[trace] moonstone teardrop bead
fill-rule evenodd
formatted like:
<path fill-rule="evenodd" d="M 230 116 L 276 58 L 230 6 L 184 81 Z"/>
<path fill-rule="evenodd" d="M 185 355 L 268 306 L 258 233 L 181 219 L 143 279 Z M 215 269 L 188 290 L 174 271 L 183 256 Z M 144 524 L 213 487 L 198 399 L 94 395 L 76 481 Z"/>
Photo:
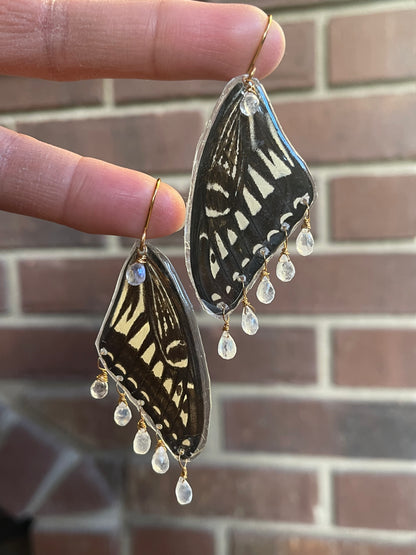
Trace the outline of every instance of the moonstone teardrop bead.
<path fill-rule="evenodd" d="M 258 318 L 250 306 L 244 306 L 242 312 L 242 328 L 245 333 L 249 335 L 255 335 L 259 328 Z"/>
<path fill-rule="evenodd" d="M 100 380 L 96 379 L 91 386 L 90 389 L 91 396 L 96 399 L 101 399 L 105 397 L 108 393 L 108 383 Z"/>
<path fill-rule="evenodd" d="M 133 286 L 139 285 L 145 281 L 146 276 L 146 272 L 145 265 L 141 263 L 136 262 L 127 267 L 126 274 L 126 278 L 129 284 Z"/>
<path fill-rule="evenodd" d="M 295 274 L 295 269 L 294 265 L 288 256 L 284 254 L 282 254 L 279 259 L 276 269 L 276 274 L 279 279 L 284 282 L 289 282 L 294 278 Z"/>
<path fill-rule="evenodd" d="M 236 344 L 234 340 L 228 331 L 223 331 L 218 344 L 218 353 L 221 358 L 228 360 L 234 358 L 236 354 L 237 350 Z"/>
<path fill-rule="evenodd" d="M 275 296 L 275 290 L 268 276 L 264 276 L 259 283 L 256 293 L 258 300 L 264 304 L 268 304 L 272 302 Z"/>
<path fill-rule="evenodd" d="M 146 454 L 149 450 L 151 446 L 151 438 L 146 428 L 140 428 L 137 432 L 134 439 L 133 444 L 133 449 L 136 454 Z"/>
<path fill-rule="evenodd" d="M 180 476 L 177 483 L 175 490 L 176 497 L 179 504 L 183 505 L 188 504 L 192 501 L 193 494 L 192 489 L 190 485 L 187 480 Z"/>
<path fill-rule="evenodd" d="M 121 401 L 117 406 L 114 413 L 114 420 L 116 424 L 120 426 L 124 426 L 128 424 L 132 418 L 132 414 L 130 409 L 128 405 L 125 401 Z"/>
<path fill-rule="evenodd" d="M 152 458 L 151 464 L 154 471 L 159 474 L 163 474 L 167 472 L 169 468 L 169 460 L 165 446 L 160 445 L 155 451 Z"/>
<path fill-rule="evenodd" d="M 255 93 L 251 92 L 245 92 L 243 98 L 240 103 L 240 110 L 243 114 L 247 116 L 254 115 L 258 110 L 260 104 L 259 99 Z"/>
<path fill-rule="evenodd" d="M 313 252 L 314 244 L 314 239 L 312 234 L 310 230 L 306 228 L 300 230 L 300 232 L 296 240 L 296 247 L 299 254 L 303 256 L 308 256 Z"/>

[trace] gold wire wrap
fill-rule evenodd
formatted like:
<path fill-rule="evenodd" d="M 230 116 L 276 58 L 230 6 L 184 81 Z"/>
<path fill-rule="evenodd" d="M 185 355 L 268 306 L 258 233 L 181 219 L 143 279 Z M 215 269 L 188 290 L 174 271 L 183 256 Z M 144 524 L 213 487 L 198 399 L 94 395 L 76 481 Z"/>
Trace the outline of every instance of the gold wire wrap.
<path fill-rule="evenodd" d="M 280 260 L 281 256 L 286 255 L 289 259 L 290 257 L 288 249 L 288 235 L 286 229 L 285 231 L 285 238 L 282 249 L 280 256 L 279 254 L 279 258 Z"/>
<path fill-rule="evenodd" d="M 310 215 L 310 209 L 308 204 L 306 208 L 302 226 L 302 230 L 303 229 L 311 230 Z"/>
<path fill-rule="evenodd" d="M 244 307 L 248 307 L 252 309 L 253 310 L 254 308 L 250 302 L 249 301 L 247 295 L 247 289 L 245 286 L 243 289 L 243 294 L 242 303 Z M 265 273 L 264 275 L 264 271 L 263 269 L 262 276 L 266 275 Z M 269 272 L 267 272 L 267 276 L 268 274 L 269 276 Z"/>
<path fill-rule="evenodd" d="M 146 430 L 147 428 L 147 426 L 143 416 L 142 415 L 139 421 L 138 422 L 138 426 L 137 424 L 138 430 Z"/>
<path fill-rule="evenodd" d="M 230 316 L 225 314 L 225 308 L 223 308 L 222 316 L 224 323 L 223 327 L 223 331 L 228 332 L 230 328 Z"/>
<path fill-rule="evenodd" d="M 182 461 L 180 457 L 178 459 L 181 469 L 181 476 L 183 480 L 186 480 L 188 475 L 187 470 L 187 465 L 188 461 L 186 459 L 183 463 Z"/>
<path fill-rule="evenodd" d="M 261 274 L 261 278 L 265 277 L 269 278 L 270 274 L 270 272 L 268 271 L 266 255 L 263 252 L 264 263 L 263 268 Z"/>
<path fill-rule="evenodd" d="M 163 447 L 166 451 L 166 447 L 162 439 L 159 438 L 157 442 L 156 449 L 155 449 L 156 451 L 159 447 Z"/>
<path fill-rule="evenodd" d="M 127 395 L 123 392 L 118 391 L 119 395 L 118 404 L 119 404 L 123 402 L 126 404 L 128 404 L 126 396 Z"/>
<path fill-rule="evenodd" d="M 152 197 L 150 203 L 145 223 L 140 243 L 140 251 L 145 252 L 146 248 L 146 244 L 145 246 L 146 240 L 147 232 L 149 224 L 155 201 L 156 195 L 158 191 L 161 180 L 160 178 L 157 178 Z"/>
<path fill-rule="evenodd" d="M 101 362 L 100 358 L 98 358 L 97 363 L 97 367 L 101 372 L 100 374 L 96 376 L 96 379 L 104 383 L 107 383 L 108 381 L 108 374 L 106 368 L 101 366 L 100 364 Z"/>
<path fill-rule="evenodd" d="M 255 64 L 257 60 L 260 53 L 269 31 L 271 24 L 272 20 L 272 16 L 270 14 L 268 17 L 267 24 L 261 39 L 258 45 L 255 53 L 248 68 L 247 73 L 248 75 L 246 79 L 247 84 L 250 82 L 254 75 L 256 70 Z"/>

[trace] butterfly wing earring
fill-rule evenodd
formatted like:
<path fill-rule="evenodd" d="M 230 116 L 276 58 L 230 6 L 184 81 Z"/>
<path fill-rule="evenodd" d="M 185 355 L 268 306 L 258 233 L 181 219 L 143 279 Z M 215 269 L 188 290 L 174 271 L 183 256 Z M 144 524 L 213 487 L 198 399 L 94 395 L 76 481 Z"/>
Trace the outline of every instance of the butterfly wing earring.
<path fill-rule="evenodd" d="M 284 281 L 290 281 L 296 273 L 287 248 L 287 240 L 292 231 L 303 219 L 304 223 L 297 245 L 301 255 L 309 254 L 313 248 L 313 239 L 310 229 L 309 209 L 314 199 L 314 187 L 312 178 L 306 165 L 285 136 L 263 87 L 255 77 L 255 64 L 273 19 L 269 16 L 266 28 L 246 75 L 234 78 L 227 84 L 216 105 L 198 146 L 194 163 L 188 203 L 185 230 L 185 252 L 187 269 L 201 305 L 210 314 L 223 319 L 223 330 L 218 347 L 219 356 L 230 360 L 236 353 L 236 345 L 230 334 L 230 314 L 241 302 L 243 306 L 242 327 L 246 333 L 253 335 L 258 329 L 257 317 L 246 294 L 260 276 L 257 297 L 261 302 L 270 303 L 275 295 L 267 264 L 279 247 L 283 245 L 276 269 L 277 276 Z"/>
<path fill-rule="evenodd" d="M 158 178 L 154 191 L 141 240 L 136 242 L 122 269 L 109 307 L 96 340 L 100 373 L 90 388 L 93 398 L 104 398 L 108 391 L 108 374 L 115 380 L 119 398 L 114 415 L 115 422 L 123 427 L 133 418 L 129 403 L 138 410 L 138 426 L 133 445 L 134 452 L 144 454 L 149 451 L 151 443 L 148 427 L 156 433 L 157 443 L 152 460 L 152 466 L 156 473 L 165 473 L 169 467 L 168 450 L 179 462 L 182 470 L 176 488 L 176 496 L 179 504 L 188 504 L 192 498 L 192 490 L 187 480 L 187 463 L 203 449 L 207 438 L 210 409 L 210 382 L 203 348 L 192 306 L 171 263 L 161 252 L 146 241 L 146 234 L 160 181 Z"/>

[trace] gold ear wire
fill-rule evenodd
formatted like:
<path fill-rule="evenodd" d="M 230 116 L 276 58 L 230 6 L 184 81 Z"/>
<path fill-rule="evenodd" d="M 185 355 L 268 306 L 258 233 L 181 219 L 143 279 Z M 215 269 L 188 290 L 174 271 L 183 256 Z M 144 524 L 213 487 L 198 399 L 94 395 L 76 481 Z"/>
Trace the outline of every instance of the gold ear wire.
<path fill-rule="evenodd" d="M 140 243 L 140 250 L 143 251 L 145 250 L 145 246 L 148 227 L 150 222 L 150 220 L 154 205 L 156 196 L 161 180 L 162 179 L 158 178 L 155 185 L 152 197 L 150 203 L 142 235 Z"/>
<path fill-rule="evenodd" d="M 269 14 L 265 30 L 260 41 L 258 45 L 255 53 L 252 59 L 248 69 L 247 72 L 248 76 L 247 77 L 247 81 L 250 81 L 254 75 L 254 74 L 256 70 L 255 64 L 260 53 L 264 43 L 267 37 L 271 24 L 272 20 L 272 16 L 270 15 Z"/>

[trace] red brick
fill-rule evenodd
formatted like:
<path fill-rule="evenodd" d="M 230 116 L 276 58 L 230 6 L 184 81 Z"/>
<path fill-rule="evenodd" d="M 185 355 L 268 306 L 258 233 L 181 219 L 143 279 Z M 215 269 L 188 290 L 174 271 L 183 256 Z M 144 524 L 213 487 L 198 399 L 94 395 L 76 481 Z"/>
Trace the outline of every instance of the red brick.
<path fill-rule="evenodd" d="M 122 104 L 133 103 L 139 101 L 149 101 L 172 100 L 181 98 L 204 97 L 218 96 L 221 92 L 225 84 L 220 81 L 204 80 L 180 81 L 160 81 L 144 80 L 118 79 L 114 81 L 115 99 L 118 104 Z"/>
<path fill-rule="evenodd" d="M 83 330 L 79 328 L 36 328 L 19 329 L 13 328 L 2 328 L 0 334 L 0 358 L 2 362 L 0 369 L 0 378 L 28 378 L 35 379 L 50 378 L 63 379 L 74 378 L 80 378 L 84 379 L 94 372 L 97 358 L 94 343 L 98 330 Z"/>
<path fill-rule="evenodd" d="M 286 49 L 284 58 L 276 71 L 269 77 L 264 80 L 264 85 L 266 89 L 272 91 L 281 89 L 312 88 L 315 84 L 315 26 L 313 21 L 304 21 L 297 23 L 288 23 L 282 24 L 286 39 Z"/>
<path fill-rule="evenodd" d="M 277 115 L 287 136 L 304 159 L 309 163 L 320 164 L 342 162 L 356 162 L 376 160 L 411 159 L 416 155 L 416 135 L 412 132 L 416 125 L 416 94 L 368 96 L 357 98 L 334 98 L 323 100 L 302 101 L 275 105 Z"/>
<path fill-rule="evenodd" d="M 341 526 L 398 530 L 414 530 L 416 525 L 416 507 L 414 502 L 416 494 L 416 475 L 399 473 L 385 474 L 355 473 L 339 473 L 334 476 L 334 484 L 336 515 L 336 523 Z"/>
<path fill-rule="evenodd" d="M 416 25 L 416 9 L 410 10 L 393 11 L 335 18 L 330 22 L 329 30 L 330 80 L 332 84 L 345 84 L 386 80 L 413 79 L 416 75 L 415 55 L 416 51 L 416 36 L 414 32 Z"/>
<path fill-rule="evenodd" d="M 171 247 L 176 247 L 182 250 L 184 242 L 183 229 L 168 236 L 159 238 L 151 239 L 150 243 L 155 246 L 160 250 L 164 251 L 164 249 Z M 130 237 L 123 237 L 121 241 L 123 246 L 124 247 L 131 248 L 134 240 Z"/>
<path fill-rule="evenodd" d="M 337 385 L 346 386 L 371 387 L 387 387 L 416 388 L 415 366 L 416 354 L 416 331 L 401 329 L 340 329 L 333 332 L 333 340 L 334 380 Z"/>
<path fill-rule="evenodd" d="M 269 305 L 261 305 L 252 298 L 253 304 L 258 310 L 259 315 L 266 312 L 275 313 L 347 313 L 351 314 L 370 313 L 394 313 L 413 314 L 416 310 L 416 257 L 408 254 L 357 254 L 313 255 L 307 258 L 296 256 L 292 258 L 296 267 L 296 276 L 292 283 L 282 283 L 274 276 L 276 259 L 268 265 L 272 280 L 276 288 L 276 299 Z"/>
<path fill-rule="evenodd" d="M 269 93 L 274 91 L 298 88 L 310 88 L 314 86 L 315 80 L 315 61 L 314 26 L 313 22 L 308 21 L 297 23 L 285 24 L 284 29 L 287 45 L 286 53 L 277 71 L 261 82 Z M 168 100 L 182 98 L 219 96 L 226 83 L 215 81 L 204 81 L 200 80 L 171 82 L 122 79 L 114 81 L 116 102 L 121 104 L 142 101 Z"/>
<path fill-rule="evenodd" d="M 7 301 L 6 282 L 6 278 L 5 267 L 0 261 L 0 312 L 7 310 Z"/>
<path fill-rule="evenodd" d="M 48 515 L 52 516 L 59 515 L 65 515 L 82 512 L 89 512 L 103 510 L 112 506 L 115 501 L 115 492 L 111 491 L 108 483 L 91 460 L 85 460 L 68 474 L 55 489 L 43 504 L 37 514 L 43 516 Z"/>
<path fill-rule="evenodd" d="M 242 332 L 240 325 L 236 322 L 232 329 L 232 334 L 237 344 L 238 356 L 228 362 L 218 357 L 217 346 L 222 326 L 210 326 L 201 330 L 212 381 L 217 382 L 266 383 L 313 383 L 316 379 L 316 364 L 315 335 L 312 329 L 302 328 L 281 328 L 261 327 L 257 335 L 253 338 L 249 337 Z"/>
<path fill-rule="evenodd" d="M 193 555 L 197 552 L 203 555 L 215 555 L 214 539 L 211 533 L 204 531 L 186 529 L 181 527 L 180 529 L 158 528 L 138 528 L 132 531 L 132 545 L 130 555 L 157 554 L 165 553 L 169 555 Z"/>
<path fill-rule="evenodd" d="M 43 80 L 15 77 L 0 76 L 0 112 L 6 112 L 15 110 L 24 111 L 37 109 L 54 108 L 58 108 L 79 105 L 94 105 L 102 102 L 102 81 L 98 80 L 94 80 L 74 82 L 54 82 Z"/>
<path fill-rule="evenodd" d="M 233 531 L 231 537 L 231 546 L 230 555 L 353 555 L 415 555 L 415 545 L 389 544 L 356 540 L 340 540 L 325 538 L 279 535 L 267 532 Z"/>
<path fill-rule="evenodd" d="M 263 468 L 245 469 L 238 467 L 215 468 L 198 466 L 189 468 L 189 482 L 193 489 L 194 496 L 190 506 L 179 506 L 173 493 L 179 475 L 172 470 L 159 481 L 148 465 L 133 465 L 129 466 L 127 486 L 129 498 L 129 507 L 140 514 L 163 514 L 187 516 L 228 516 L 236 518 L 259 519 L 309 523 L 313 522 L 313 509 L 317 500 L 315 473 Z"/>
<path fill-rule="evenodd" d="M 224 403 L 225 433 L 226 449 L 234 451 L 255 451 L 332 456 L 395 459 L 413 459 L 416 455 L 416 431 L 415 427 L 416 409 L 415 404 L 376 402 L 372 403 L 337 401 L 294 400 L 266 398 L 251 398 L 242 400 L 229 400 Z"/>
<path fill-rule="evenodd" d="M 295 256 L 293 258 L 297 271 L 295 279 L 292 283 L 282 283 L 272 277 L 277 289 L 276 300 L 269 305 L 259 305 L 252 294 L 250 298 L 260 315 L 266 313 L 414 313 L 416 309 L 416 258 L 410 255 L 401 254 L 317 255 L 306 258 Z M 119 258 L 104 259 L 47 259 L 25 260 L 19 264 L 22 293 L 22 305 L 25 312 L 54 313 L 79 313 L 94 312 L 103 315 L 109 303 L 123 260 Z M 198 309 L 185 269 L 183 259 L 173 257 L 172 261 L 190 295 L 191 300 Z M 275 261 L 270 263 L 270 270 L 274 275 Z M 392 296 L 392 286 L 395 292 Z"/>
<path fill-rule="evenodd" d="M 40 430 L 19 422 L 10 429 L 7 436 L 0 444 L 0 483 L 0 506 L 11 515 L 21 515 L 44 479 L 52 468 L 58 457 L 58 447 Z"/>
<path fill-rule="evenodd" d="M 203 126 L 201 115 L 198 111 L 180 111 L 160 114 L 150 113 L 144 115 L 93 119 L 23 123 L 18 124 L 18 131 L 31 135 L 38 139 L 76 152 L 82 155 L 103 159 L 109 162 L 146 172 L 181 172 L 191 170 L 195 148 Z"/>
<path fill-rule="evenodd" d="M 25 312 L 57 313 L 62 312 L 78 313 L 95 312 L 103 315 L 110 301 L 123 262 L 121 258 L 101 259 L 57 259 L 46 259 L 24 260 L 19 265 L 22 294 L 22 305 Z"/>
<path fill-rule="evenodd" d="M 100 530 L 82 531 L 78 530 L 62 531 L 51 531 L 39 529 L 35 529 L 33 535 L 33 555 L 109 555 L 121 555 L 121 544 L 117 533 L 106 530 Z"/>
<path fill-rule="evenodd" d="M 125 258 L 83 259 L 55 258 L 57 259 L 43 259 L 23 260 L 19 265 L 22 294 L 22 304 L 24 312 L 57 313 L 65 312 L 72 313 L 84 313 L 88 312 L 97 313 L 103 316 L 109 304 L 122 266 Z M 171 261 L 177 271 L 195 306 L 195 299 L 186 270 L 183 257 L 172 257 Z"/>
<path fill-rule="evenodd" d="M 414 238 L 416 234 L 416 215 L 413 206 L 413 201 L 416 195 L 416 175 L 403 175 L 399 176 L 367 176 L 347 177 L 335 179 L 331 182 L 330 192 L 331 202 L 331 221 L 332 235 L 335 240 L 365 240 Z"/>
<path fill-rule="evenodd" d="M 32 417 L 46 423 L 53 429 L 66 436 L 71 438 L 84 448 L 107 449 L 121 449 L 131 452 L 134 435 L 137 429 L 137 420 L 135 411 L 133 409 L 133 418 L 129 426 L 123 427 L 118 426 L 114 423 L 113 416 L 117 403 L 118 398 L 115 393 L 115 386 L 111 381 L 109 397 L 102 400 L 96 400 L 90 397 L 82 398 L 75 396 L 64 395 L 64 386 L 62 390 L 62 396 L 51 398 L 41 395 L 34 395 L 27 389 L 19 398 L 19 404 L 23 406 L 28 410 Z M 85 384 L 85 391 L 89 396 L 89 388 L 96 374 L 96 370 L 92 369 L 91 377 Z"/>
<path fill-rule="evenodd" d="M 68 227 L 59 225 L 34 218 L 5 212 L 0 212 L 0 248 L 39 247 L 53 247 L 84 246 L 101 245 L 103 241 L 102 237 L 79 232 Z"/>

